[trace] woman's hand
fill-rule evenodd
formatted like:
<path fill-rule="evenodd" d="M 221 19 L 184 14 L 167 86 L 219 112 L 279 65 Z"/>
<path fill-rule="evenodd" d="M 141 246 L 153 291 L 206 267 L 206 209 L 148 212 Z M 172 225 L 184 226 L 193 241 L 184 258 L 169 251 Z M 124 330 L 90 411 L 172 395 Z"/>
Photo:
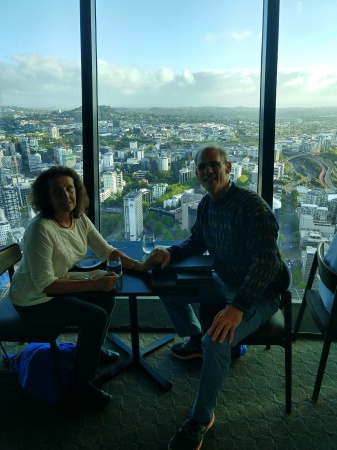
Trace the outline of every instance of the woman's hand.
<path fill-rule="evenodd" d="M 98 290 L 102 291 L 107 292 L 111 291 L 116 285 L 119 279 L 119 276 L 113 272 L 110 272 L 105 275 L 101 277 L 94 280 L 95 284 L 95 289 Z"/>

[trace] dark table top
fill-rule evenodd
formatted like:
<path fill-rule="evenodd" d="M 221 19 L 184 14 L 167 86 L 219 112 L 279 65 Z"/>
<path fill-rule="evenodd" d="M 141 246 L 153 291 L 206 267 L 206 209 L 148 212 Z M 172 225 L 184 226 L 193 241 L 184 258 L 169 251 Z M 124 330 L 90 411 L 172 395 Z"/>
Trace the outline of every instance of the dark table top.
<path fill-rule="evenodd" d="M 164 291 L 160 289 L 153 289 L 152 284 L 152 271 L 147 272 L 143 272 L 127 269 L 123 269 L 123 274 L 115 290 L 118 295 L 127 295 L 146 296 L 159 295 L 165 293 L 190 293 L 190 289 L 182 288 L 171 288 Z M 144 257 L 142 249 L 142 245 L 141 241 L 124 241 L 120 242 L 108 242 L 112 245 L 130 257 L 143 262 Z M 172 245 L 178 243 L 180 241 L 158 241 L 155 245 Z"/>
<path fill-rule="evenodd" d="M 162 289 L 154 289 L 152 286 L 152 271 L 146 272 L 142 272 L 135 270 L 127 269 L 123 268 L 123 274 L 114 290 L 118 296 L 128 296 L 132 295 L 139 296 L 156 296 L 162 294 L 185 294 L 192 295 L 195 291 L 195 289 L 179 287 L 171 287 L 164 290 Z M 142 241 L 108 241 L 112 246 L 124 253 L 131 258 L 143 261 L 145 257 L 142 250 Z M 89 249 L 86 258 L 86 259 L 82 261 L 94 264 L 96 259 L 96 266 L 91 268 L 77 266 L 75 270 L 86 271 L 99 268 L 104 269 L 104 263 L 101 263 Z M 156 245 L 166 245 L 168 246 L 180 243 L 182 241 L 156 241 Z"/>

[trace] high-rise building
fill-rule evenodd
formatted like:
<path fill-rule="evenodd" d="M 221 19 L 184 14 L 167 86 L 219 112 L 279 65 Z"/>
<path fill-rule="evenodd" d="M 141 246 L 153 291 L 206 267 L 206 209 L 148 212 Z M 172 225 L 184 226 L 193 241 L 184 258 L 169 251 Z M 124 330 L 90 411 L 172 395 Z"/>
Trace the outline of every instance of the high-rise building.
<path fill-rule="evenodd" d="M 60 138 L 59 129 L 54 125 L 55 126 L 51 126 L 48 130 L 48 137 L 51 139 L 58 139 Z"/>
<path fill-rule="evenodd" d="M 107 171 L 102 173 L 102 176 L 104 189 L 109 189 L 112 195 L 113 194 L 121 193 L 125 183 L 124 184 L 123 177 L 123 173 L 119 170 L 110 170 L 112 171 Z"/>
<path fill-rule="evenodd" d="M 182 205 L 182 229 L 187 230 L 185 231 L 190 231 L 196 220 L 197 214 L 197 210 L 199 202 L 194 202 L 196 203 L 186 203 Z"/>
<path fill-rule="evenodd" d="M 23 182 L 25 183 L 20 183 L 15 185 L 16 190 L 17 189 L 19 201 L 21 207 L 28 207 L 28 202 L 27 200 L 30 193 L 31 187 L 31 183 L 27 182 Z"/>
<path fill-rule="evenodd" d="M 168 184 L 166 183 L 160 183 L 152 186 L 153 195 L 153 199 L 156 199 L 160 197 L 164 194 L 165 194 L 166 190 L 168 186 Z"/>
<path fill-rule="evenodd" d="M 192 178 L 193 176 L 192 171 L 190 169 L 186 168 L 183 168 L 179 170 L 179 182 L 182 183 L 183 183 L 188 180 Z"/>
<path fill-rule="evenodd" d="M 111 152 L 107 152 L 103 154 L 103 165 L 104 169 L 111 169 L 114 165 L 114 154 Z"/>
<path fill-rule="evenodd" d="M 141 191 L 130 191 L 127 195 L 123 197 L 124 205 L 125 234 L 125 240 L 131 241 L 135 241 L 140 239 L 143 231 L 143 216 L 142 201 L 143 197 Z"/>
<path fill-rule="evenodd" d="M 33 153 L 35 154 L 30 154 L 28 157 L 28 161 L 30 172 L 37 172 L 41 170 L 41 166 L 42 160 L 41 155 L 38 153 Z"/>
<path fill-rule="evenodd" d="M 8 245 L 14 242 L 14 240 L 10 224 L 5 216 L 3 209 L 0 208 L 0 246 L 3 246 Z"/>
<path fill-rule="evenodd" d="M 0 202 L 0 206 L 4 211 L 4 213 L 12 228 L 17 228 L 22 227 L 22 220 L 20 212 L 20 205 L 17 187 L 8 185 L 9 186 L 2 186 L 1 189 Z"/>
<path fill-rule="evenodd" d="M 306 246 L 305 251 L 302 252 L 302 272 L 303 280 L 305 283 L 308 279 L 313 259 L 317 249 L 316 247 Z"/>
<path fill-rule="evenodd" d="M 169 169 L 169 158 L 167 156 L 163 156 L 158 158 L 158 171 L 168 171 Z"/>

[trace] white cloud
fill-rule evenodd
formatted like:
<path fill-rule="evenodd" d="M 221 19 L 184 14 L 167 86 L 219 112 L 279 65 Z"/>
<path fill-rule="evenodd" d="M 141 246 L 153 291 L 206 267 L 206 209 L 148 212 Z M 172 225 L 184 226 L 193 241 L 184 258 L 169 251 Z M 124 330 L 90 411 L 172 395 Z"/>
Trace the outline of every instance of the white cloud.
<path fill-rule="evenodd" d="M 317 64 L 313 66 L 304 68 L 279 71 L 278 80 L 278 97 L 279 103 L 285 106 L 337 106 L 337 70 L 324 65 Z"/>
<path fill-rule="evenodd" d="M 247 39 L 253 35 L 254 34 L 250 31 L 248 30 L 245 30 L 241 31 L 235 31 L 231 33 L 231 36 L 235 41 L 240 42 L 241 42 Z"/>
<path fill-rule="evenodd" d="M 260 80 L 259 69 L 218 69 L 193 72 L 187 68 L 178 73 L 168 66 L 152 70 L 134 66 L 125 66 L 107 63 L 101 60 L 98 62 L 99 82 L 99 103 L 112 106 L 138 107 L 145 106 L 258 106 Z M 81 84 L 80 63 L 42 56 L 37 53 L 24 54 L 15 55 L 10 62 L 0 62 L 0 105 L 31 107 L 48 107 L 71 108 L 81 106 Z M 337 71 L 321 64 L 306 68 L 279 70 L 277 91 L 278 97 L 278 106 L 337 106 Z"/>
<path fill-rule="evenodd" d="M 0 88 L 0 105 L 41 106 L 47 104 L 50 106 L 57 106 L 62 100 L 64 106 L 80 104 L 81 100 L 81 75 L 79 62 L 61 60 L 54 58 L 41 55 L 37 53 L 15 54 L 10 63 L 0 62 L 0 75 L 1 79 Z"/>
<path fill-rule="evenodd" d="M 215 33 L 211 32 L 206 34 L 204 38 L 207 42 L 213 42 L 230 38 L 231 39 L 239 43 L 247 39 L 253 35 L 252 31 L 246 30 L 242 30 L 244 31 L 233 31 L 231 32 L 227 31 L 220 33 Z"/>

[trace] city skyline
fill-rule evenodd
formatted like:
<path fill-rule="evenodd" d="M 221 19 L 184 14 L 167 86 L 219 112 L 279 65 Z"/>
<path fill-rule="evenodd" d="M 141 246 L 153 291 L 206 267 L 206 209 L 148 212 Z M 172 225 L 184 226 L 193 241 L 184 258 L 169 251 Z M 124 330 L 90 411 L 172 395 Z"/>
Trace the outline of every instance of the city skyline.
<path fill-rule="evenodd" d="M 148 0 L 140 2 L 135 0 L 121 1 L 97 0 L 97 19 L 99 103 L 115 107 L 177 107 L 232 106 L 259 107 L 259 87 L 262 10 L 262 0 L 212 0 L 205 5 L 191 0 L 173 0 L 170 4 Z M 6 43 L 0 49 L 0 106 L 70 109 L 81 106 L 79 1 L 62 0 L 58 2 L 35 0 L 25 2 L 0 0 L 0 10 L 6 19 L 0 30 L 0 40 Z M 333 57 L 337 49 L 337 34 L 334 21 L 337 5 L 333 0 L 326 0 L 319 5 L 313 0 L 294 1 L 281 0 L 278 67 L 277 107 L 312 107 L 337 106 L 337 63 Z"/>

